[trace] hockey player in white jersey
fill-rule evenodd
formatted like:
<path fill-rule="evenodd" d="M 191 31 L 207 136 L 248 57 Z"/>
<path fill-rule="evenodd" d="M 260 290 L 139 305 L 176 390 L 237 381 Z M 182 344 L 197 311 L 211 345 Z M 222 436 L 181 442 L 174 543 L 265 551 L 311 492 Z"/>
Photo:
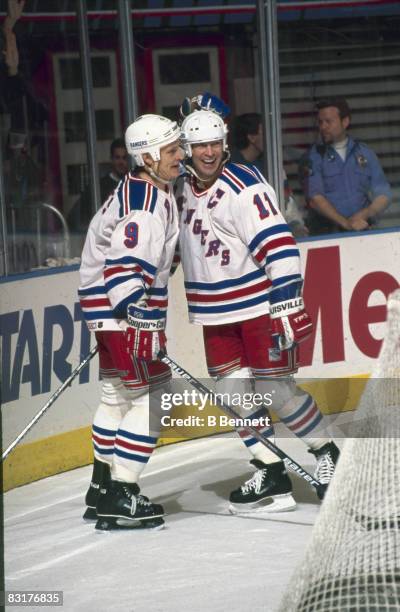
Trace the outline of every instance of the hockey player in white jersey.
<path fill-rule="evenodd" d="M 186 175 L 178 179 L 175 189 L 180 216 L 180 245 L 190 322 L 203 326 L 204 343 L 209 374 L 217 380 L 217 393 L 255 391 L 262 394 L 272 392 L 274 396 L 273 409 L 285 425 L 305 442 L 317 459 L 316 478 L 326 486 L 332 477 L 339 450 L 321 431 L 323 417 L 311 396 L 296 386 L 292 376 L 298 369 L 298 343 L 307 338 L 312 330 L 312 323 L 301 298 L 302 282 L 299 252 L 292 234 L 278 208 L 275 192 L 254 166 L 230 163 L 227 142 L 227 128 L 220 116 L 212 111 L 198 110 L 188 115 L 182 123 L 182 142 L 185 152 Z M 252 462 L 257 469 L 253 477 L 230 495 L 231 512 L 291 510 L 295 507 L 291 483 L 282 461 L 246 431 L 239 433 L 253 457 Z M 243 416 L 255 418 L 266 415 L 263 407 Z M 265 435 L 273 435 L 273 426 L 260 429 Z"/>
<path fill-rule="evenodd" d="M 82 255 L 79 295 L 81 307 L 90 331 L 95 333 L 99 349 L 100 372 L 102 379 L 102 398 L 94 418 L 92 433 L 95 460 L 91 486 L 86 497 L 88 509 L 85 517 L 98 519 L 96 527 L 100 529 L 139 527 L 159 528 L 163 526 L 163 508 L 140 494 L 138 480 L 154 449 L 159 433 L 159 418 L 149 425 L 149 393 L 170 379 L 170 369 L 155 358 L 167 342 L 164 331 L 168 298 L 168 281 L 178 235 L 178 213 L 169 182 L 178 176 L 183 155 L 179 143 L 179 129 L 176 123 L 158 115 L 143 115 L 127 128 L 125 136 L 127 149 L 136 164 L 136 170 L 128 173 L 91 221 Z"/>

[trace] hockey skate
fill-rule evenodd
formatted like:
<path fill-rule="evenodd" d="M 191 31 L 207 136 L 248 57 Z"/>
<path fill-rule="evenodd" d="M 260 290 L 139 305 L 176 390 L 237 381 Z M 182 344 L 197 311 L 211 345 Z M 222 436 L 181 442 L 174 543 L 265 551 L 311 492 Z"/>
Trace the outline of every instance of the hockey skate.
<path fill-rule="evenodd" d="M 311 449 L 307 450 L 317 458 L 317 465 L 314 474 L 314 476 L 323 486 L 320 491 L 317 491 L 317 495 L 322 500 L 334 473 L 335 467 L 339 458 L 340 453 L 338 448 L 332 440 L 331 442 L 324 444 L 321 448 L 316 450 Z"/>
<path fill-rule="evenodd" d="M 85 497 L 85 503 L 87 507 L 83 517 L 84 520 L 91 521 L 97 520 L 96 506 L 100 493 L 100 488 L 107 485 L 111 479 L 109 464 L 98 460 L 99 459 L 94 458 L 92 478 Z"/>
<path fill-rule="evenodd" d="M 296 506 L 296 502 L 292 496 L 292 484 L 286 472 L 284 464 L 282 461 L 271 464 L 266 464 L 254 458 L 251 462 L 257 469 L 253 477 L 244 483 L 241 487 L 230 494 L 230 502 L 229 511 L 233 514 L 263 513 L 287 511 L 294 510 Z"/>
<path fill-rule="evenodd" d="M 101 489 L 96 508 L 98 519 L 95 527 L 97 530 L 106 531 L 117 529 L 154 529 L 158 530 L 163 528 L 164 524 L 163 516 L 165 511 L 160 504 L 154 504 L 146 497 L 140 494 L 139 486 L 135 483 L 128 483 L 111 480 L 109 486 L 105 489 Z"/>

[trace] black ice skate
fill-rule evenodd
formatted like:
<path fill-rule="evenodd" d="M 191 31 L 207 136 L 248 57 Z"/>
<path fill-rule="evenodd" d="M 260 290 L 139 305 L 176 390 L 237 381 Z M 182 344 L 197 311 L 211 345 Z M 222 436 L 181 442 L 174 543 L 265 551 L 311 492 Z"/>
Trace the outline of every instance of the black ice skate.
<path fill-rule="evenodd" d="M 105 463 L 95 458 L 93 465 L 93 471 L 91 481 L 85 497 L 85 503 L 87 507 L 82 519 L 90 521 L 97 520 L 96 506 L 100 493 L 100 488 L 107 485 L 111 479 L 109 463 Z"/>
<path fill-rule="evenodd" d="M 316 457 L 317 461 L 317 465 L 313 476 L 324 486 L 317 494 L 320 499 L 323 499 L 328 485 L 332 478 L 334 473 L 335 467 L 339 458 L 340 453 L 338 448 L 333 441 L 327 443 L 317 450 L 309 449 L 308 451 Z"/>
<path fill-rule="evenodd" d="M 96 525 L 96 529 L 104 531 L 116 529 L 136 529 L 134 528 L 161 529 L 164 525 L 164 521 L 162 517 L 165 511 L 161 505 L 150 502 L 148 498 L 140 494 L 140 489 L 136 483 L 128 483 L 112 480 L 106 489 L 101 489 L 100 495 L 97 502 L 96 510 L 98 518 Z"/>
<path fill-rule="evenodd" d="M 292 484 L 286 472 L 284 464 L 282 461 L 270 464 L 266 464 L 254 458 L 251 462 L 257 469 L 253 477 L 244 483 L 241 487 L 230 494 L 230 505 L 229 509 L 232 514 L 276 512 L 294 510 L 296 506 L 296 502 L 292 496 Z"/>

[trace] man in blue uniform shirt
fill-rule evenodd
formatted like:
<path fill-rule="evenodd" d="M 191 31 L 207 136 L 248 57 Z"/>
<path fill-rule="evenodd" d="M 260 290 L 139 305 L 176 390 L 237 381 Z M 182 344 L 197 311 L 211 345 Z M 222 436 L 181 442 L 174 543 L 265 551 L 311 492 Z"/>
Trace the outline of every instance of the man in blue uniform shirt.
<path fill-rule="evenodd" d="M 350 122 L 350 110 L 346 100 L 342 98 L 332 98 L 317 102 L 319 131 L 321 140 L 310 149 L 300 162 L 300 175 L 309 208 L 309 227 L 312 234 L 328 233 L 338 231 L 362 231 L 370 228 L 374 218 L 387 207 L 391 199 L 391 190 L 375 153 L 364 144 L 353 139 L 346 133 Z"/>

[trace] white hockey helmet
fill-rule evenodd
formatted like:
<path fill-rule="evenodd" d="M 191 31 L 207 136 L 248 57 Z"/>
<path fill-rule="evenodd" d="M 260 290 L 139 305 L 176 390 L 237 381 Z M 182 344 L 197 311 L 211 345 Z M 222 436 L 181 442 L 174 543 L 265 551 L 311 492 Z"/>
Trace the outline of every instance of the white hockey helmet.
<path fill-rule="evenodd" d="M 138 166 L 144 166 L 143 153 L 149 153 L 154 161 L 160 161 L 160 149 L 165 146 L 179 139 L 180 135 L 180 130 L 176 122 L 174 122 L 165 117 L 153 114 L 147 114 L 139 117 L 128 127 L 125 133 L 125 139 L 127 151 L 131 155 Z"/>
<path fill-rule="evenodd" d="M 191 145 L 218 141 L 223 141 L 223 151 L 228 151 L 227 140 L 228 128 L 221 117 L 214 112 L 203 110 L 196 110 L 185 118 L 181 127 L 181 142 L 185 152 L 188 157 L 192 157 L 192 150 Z"/>

